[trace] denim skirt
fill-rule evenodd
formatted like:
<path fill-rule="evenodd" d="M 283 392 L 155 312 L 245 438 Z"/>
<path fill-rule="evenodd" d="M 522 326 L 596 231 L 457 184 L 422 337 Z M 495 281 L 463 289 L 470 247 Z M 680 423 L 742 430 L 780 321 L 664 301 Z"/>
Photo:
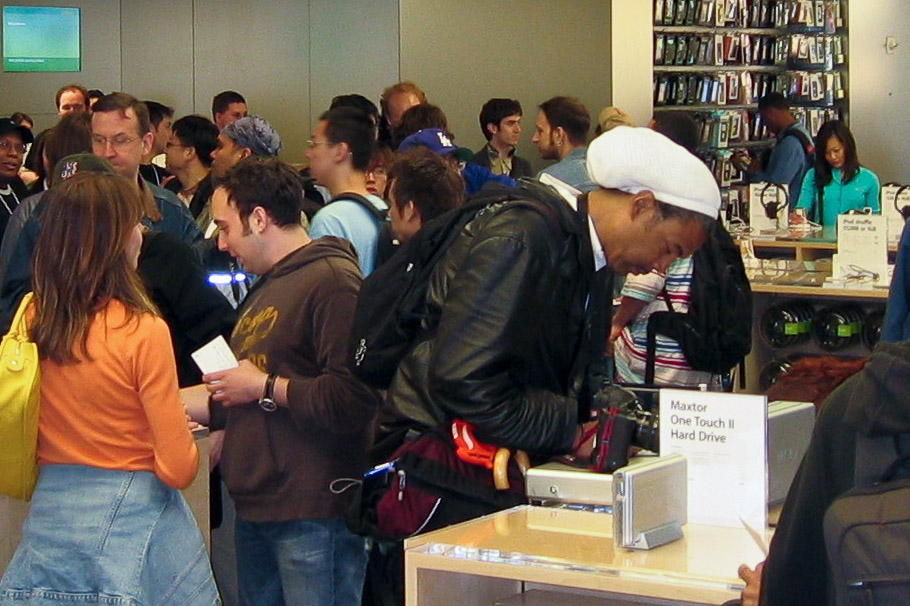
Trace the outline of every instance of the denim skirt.
<path fill-rule="evenodd" d="M 221 603 L 199 529 L 181 493 L 165 485 L 151 472 L 130 472 L 71 465 L 42 466 L 23 531 L 23 538 L 0 583 L 0 605 L 50 605 L 88 603 L 124 606 L 212 605 Z"/>

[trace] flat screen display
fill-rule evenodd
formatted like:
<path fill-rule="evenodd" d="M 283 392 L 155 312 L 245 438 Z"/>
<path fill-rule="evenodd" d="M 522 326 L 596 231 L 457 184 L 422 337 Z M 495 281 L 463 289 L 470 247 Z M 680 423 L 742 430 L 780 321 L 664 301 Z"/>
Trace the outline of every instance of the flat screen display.
<path fill-rule="evenodd" d="M 80 9 L 63 7 L 3 6 L 2 11 L 3 59 L 3 70 L 10 72 L 77 72 L 81 70 L 81 54 Z"/>

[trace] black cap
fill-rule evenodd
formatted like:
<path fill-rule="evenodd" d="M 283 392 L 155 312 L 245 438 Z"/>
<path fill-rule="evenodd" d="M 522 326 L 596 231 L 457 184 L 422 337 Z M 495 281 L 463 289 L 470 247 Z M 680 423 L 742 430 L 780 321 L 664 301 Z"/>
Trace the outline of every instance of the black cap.
<path fill-rule="evenodd" d="M 15 122 L 10 118 L 4 117 L 0 119 L 0 136 L 4 135 L 10 132 L 18 132 L 24 143 L 29 144 L 33 142 L 34 138 L 31 130 L 23 126 L 15 124 Z"/>

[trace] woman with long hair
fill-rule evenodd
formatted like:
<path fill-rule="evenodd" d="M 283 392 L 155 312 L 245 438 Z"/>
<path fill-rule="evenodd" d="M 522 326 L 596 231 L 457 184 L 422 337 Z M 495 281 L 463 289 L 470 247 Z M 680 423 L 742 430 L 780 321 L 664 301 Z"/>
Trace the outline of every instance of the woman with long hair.
<path fill-rule="evenodd" d="M 878 177 L 859 163 L 854 137 L 842 120 L 831 120 L 821 126 L 815 140 L 815 166 L 806 173 L 796 207 L 806 209 L 809 218 L 824 225 L 836 225 L 838 215 L 853 210 L 861 211 L 869 207 L 875 214 L 880 212 L 879 192 L 880 186 Z"/>
<path fill-rule="evenodd" d="M 220 604 L 200 532 L 179 489 L 190 485 L 198 469 L 198 453 L 179 397 L 172 342 L 166 324 L 160 319 L 136 272 L 142 237 L 142 203 L 134 187 L 121 176 L 81 172 L 48 191 L 32 265 L 34 297 L 28 313 L 30 333 L 41 354 L 41 394 L 38 445 L 39 477 L 19 548 L 0 582 L 0 604 L 96 602 L 134 604 Z"/>

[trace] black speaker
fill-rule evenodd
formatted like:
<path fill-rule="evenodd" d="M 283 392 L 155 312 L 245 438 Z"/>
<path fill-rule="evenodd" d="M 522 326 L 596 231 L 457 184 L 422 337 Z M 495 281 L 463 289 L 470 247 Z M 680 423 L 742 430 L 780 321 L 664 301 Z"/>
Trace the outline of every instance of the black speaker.
<path fill-rule="evenodd" d="M 861 336 L 863 344 L 870 350 L 880 341 L 885 310 L 876 310 L 867 315 L 864 322 Z"/>
<path fill-rule="evenodd" d="M 858 306 L 848 304 L 830 307 L 819 310 L 813 321 L 813 335 L 819 347 L 827 351 L 837 351 L 858 342 L 862 333 L 865 314 Z"/>
<path fill-rule="evenodd" d="M 807 303 L 794 301 L 770 307 L 763 314 L 761 320 L 761 332 L 763 337 L 769 345 L 775 348 L 788 347 L 808 340 L 813 318 L 813 310 Z"/>

